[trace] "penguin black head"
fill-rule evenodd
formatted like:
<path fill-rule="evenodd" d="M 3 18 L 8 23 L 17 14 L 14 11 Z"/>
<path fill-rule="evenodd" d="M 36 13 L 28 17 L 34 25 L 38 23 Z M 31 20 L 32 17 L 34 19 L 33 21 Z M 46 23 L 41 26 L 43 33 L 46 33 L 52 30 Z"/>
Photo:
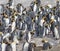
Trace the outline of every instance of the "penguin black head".
<path fill-rule="evenodd" d="M 21 17 L 19 20 L 20 21 L 22 21 Z"/>
<path fill-rule="evenodd" d="M 21 2 L 19 5 L 22 6 Z"/>
<path fill-rule="evenodd" d="M 14 22 L 15 20 L 16 19 L 12 19 L 11 22 Z"/>
<path fill-rule="evenodd" d="M 58 28 L 58 25 L 55 25 L 56 28 Z"/>

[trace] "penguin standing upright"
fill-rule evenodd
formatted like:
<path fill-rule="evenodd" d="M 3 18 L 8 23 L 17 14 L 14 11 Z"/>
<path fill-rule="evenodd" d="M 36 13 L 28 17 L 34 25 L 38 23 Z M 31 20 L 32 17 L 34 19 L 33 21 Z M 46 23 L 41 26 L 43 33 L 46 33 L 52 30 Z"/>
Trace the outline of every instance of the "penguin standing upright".
<path fill-rule="evenodd" d="M 46 24 L 44 28 L 44 35 L 42 36 L 48 35 L 49 31 L 48 28 L 48 24 Z"/>
<path fill-rule="evenodd" d="M 16 29 L 15 28 L 16 25 L 15 20 L 12 20 L 12 26 L 11 24 L 12 28 L 11 26 L 12 30 L 11 32 L 12 32 Z"/>
<path fill-rule="evenodd" d="M 2 47 L 3 39 L 3 34 L 4 33 L 0 32 L 0 51 L 2 51 Z"/>
<path fill-rule="evenodd" d="M 7 15 L 6 14 L 4 19 L 6 26 L 9 26 L 10 21 Z"/>
<path fill-rule="evenodd" d="M 41 0 L 36 0 L 38 4 L 39 7 L 41 4 Z"/>
<path fill-rule="evenodd" d="M 19 15 L 22 15 L 24 8 L 22 4 L 18 3 L 16 7 L 17 8 L 17 12 L 21 14 Z"/>
<path fill-rule="evenodd" d="M 29 42 L 31 42 L 31 33 L 28 31 L 26 31 L 26 33 L 25 40 Z"/>
<path fill-rule="evenodd" d="M 59 8 L 60 5 L 58 0 L 56 2 L 56 14 L 58 17 L 58 21 L 60 24 L 60 6 Z"/>
<path fill-rule="evenodd" d="M 54 31 L 55 23 L 53 19 L 52 19 L 50 23 L 51 23 L 51 25 L 50 29 L 53 35 L 54 38 L 55 36 Z"/>
<path fill-rule="evenodd" d="M 36 47 L 36 44 L 35 43 L 31 43 L 30 41 L 30 43 L 27 41 L 23 43 L 23 46 L 22 51 L 34 51 L 34 47 Z"/>
<path fill-rule="evenodd" d="M 10 0 L 8 1 L 9 7 L 13 9 L 14 7 L 14 0 Z"/>
<path fill-rule="evenodd" d="M 54 32 L 56 40 L 59 39 L 58 27 L 59 26 L 55 25 Z"/>
<path fill-rule="evenodd" d="M 3 14 L 4 10 L 4 5 L 2 4 L 0 4 L 0 14 Z"/>
<path fill-rule="evenodd" d="M 33 10 L 35 14 L 37 11 L 37 2 L 35 0 Z"/>
<path fill-rule="evenodd" d="M 22 51 L 28 51 L 29 43 L 26 41 L 23 45 Z"/>

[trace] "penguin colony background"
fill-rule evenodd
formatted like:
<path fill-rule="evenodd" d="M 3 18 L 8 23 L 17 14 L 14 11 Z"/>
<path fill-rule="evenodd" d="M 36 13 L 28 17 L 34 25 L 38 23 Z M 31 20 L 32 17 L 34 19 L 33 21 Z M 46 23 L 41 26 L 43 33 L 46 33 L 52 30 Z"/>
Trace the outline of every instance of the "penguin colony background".
<path fill-rule="evenodd" d="M 28 7 L 32 1 L 35 1 L 33 0 L 14 0 L 15 5 L 19 4 L 17 3 L 21 3 L 26 7 Z M 56 4 L 56 0 L 41 0 L 42 5 L 45 5 L 49 3 L 50 4 L 54 6 L 55 4 L 56 6 L 55 2 Z M 0 4 L 3 3 L 1 4 L 5 4 L 9 1 L 7 0 L 0 0 Z M 60 1 L 60 0 L 59 0 L 59 1 Z"/>

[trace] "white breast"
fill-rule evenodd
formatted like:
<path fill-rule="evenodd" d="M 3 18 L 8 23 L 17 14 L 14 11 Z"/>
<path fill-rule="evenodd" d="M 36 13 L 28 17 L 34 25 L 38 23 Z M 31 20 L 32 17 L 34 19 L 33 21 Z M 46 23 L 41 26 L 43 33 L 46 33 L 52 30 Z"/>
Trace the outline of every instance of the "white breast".
<path fill-rule="evenodd" d="M 54 30 L 55 36 L 57 38 L 59 38 L 58 28 L 57 30 L 56 26 Z"/>
<path fill-rule="evenodd" d="M 29 31 L 28 38 L 29 36 L 28 42 L 32 41 L 31 40 L 31 35 Z"/>
<path fill-rule="evenodd" d="M 12 33 L 15 29 L 15 25 L 16 25 L 14 21 L 12 24 Z"/>
<path fill-rule="evenodd" d="M 35 3 L 33 10 L 35 13 L 37 8 L 36 4 Z"/>
<path fill-rule="evenodd" d="M 5 20 L 6 26 L 10 25 L 9 24 L 9 19 L 7 17 Z"/>
<path fill-rule="evenodd" d="M 22 51 L 28 51 L 28 46 L 30 45 L 26 42 L 24 46 L 24 50 Z"/>
<path fill-rule="evenodd" d="M 40 25 L 40 26 L 44 26 L 43 25 L 44 20 L 42 19 L 41 18 Z"/>

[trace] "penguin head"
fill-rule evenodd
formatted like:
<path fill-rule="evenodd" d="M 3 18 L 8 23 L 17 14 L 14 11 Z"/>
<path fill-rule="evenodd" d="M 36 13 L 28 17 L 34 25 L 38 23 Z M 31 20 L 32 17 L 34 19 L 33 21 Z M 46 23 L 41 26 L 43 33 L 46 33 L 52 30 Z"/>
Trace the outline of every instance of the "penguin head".
<path fill-rule="evenodd" d="M 13 14 L 15 16 L 18 14 L 15 10 Z"/>
<path fill-rule="evenodd" d="M 46 15 L 45 17 L 44 15 L 42 19 L 46 21 Z"/>
<path fill-rule="evenodd" d="M 38 19 L 39 15 L 39 14 L 37 14 L 36 16 Z"/>
<path fill-rule="evenodd" d="M 34 1 L 34 4 L 38 4 L 37 1 Z"/>
<path fill-rule="evenodd" d="M 47 43 L 49 41 L 46 39 L 42 39 L 42 43 Z"/>
<path fill-rule="evenodd" d="M 9 6 L 7 4 L 6 8 L 9 9 Z"/>
<path fill-rule="evenodd" d="M 14 15 L 12 15 L 11 20 L 13 20 L 15 18 Z"/>
<path fill-rule="evenodd" d="M 11 22 L 14 22 L 15 20 L 16 19 L 12 19 Z"/>
<path fill-rule="evenodd" d="M 30 34 L 33 35 L 34 35 L 34 31 L 31 31 Z"/>
<path fill-rule="evenodd" d="M 20 17 L 19 21 L 21 22 L 22 20 Z"/>
<path fill-rule="evenodd" d="M 54 12 L 56 10 L 56 6 L 55 5 L 52 9 Z"/>
<path fill-rule="evenodd" d="M 35 18 L 32 18 L 32 22 L 35 22 Z"/>
<path fill-rule="evenodd" d="M 6 17 L 4 18 L 8 18 L 8 15 L 7 14 L 3 15 Z"/>
<path fill-rule="evenodd" d="M 19 5 L 20 6 L 22 6 L 21 2 Z"/>

